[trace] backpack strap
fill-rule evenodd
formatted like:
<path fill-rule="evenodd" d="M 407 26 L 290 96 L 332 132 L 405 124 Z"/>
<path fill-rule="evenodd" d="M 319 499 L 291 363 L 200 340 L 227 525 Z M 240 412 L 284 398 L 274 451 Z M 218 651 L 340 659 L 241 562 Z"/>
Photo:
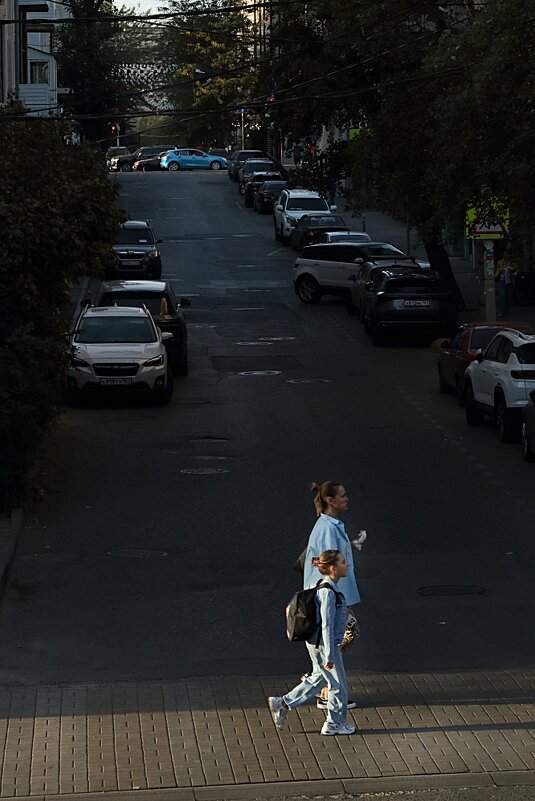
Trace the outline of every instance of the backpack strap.
<path fill-rule="evenodd" d="M 330 590 L 335 593 L 336 598 L 335 602 L 336 604 L 336 608 L 340 608 L 342 605 L 341 597 L 343 594 L 339 592 L 334 589 L 331 584 L 327 583 L 322 583 L 321 578 L 316 585 L 316 591 L 322 588 L 326 588 Z M 318 627 L 318 631 L 315 648 L 319 648 L 319 644 L 321 639 L 322 630 L 321 621 Z"/>

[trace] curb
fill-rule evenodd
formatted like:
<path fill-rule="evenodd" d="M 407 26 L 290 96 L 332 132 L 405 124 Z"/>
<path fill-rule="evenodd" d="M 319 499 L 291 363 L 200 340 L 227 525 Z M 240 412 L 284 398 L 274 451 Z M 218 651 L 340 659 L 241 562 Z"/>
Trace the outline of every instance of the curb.
<path fill-rule="evenodd" d="M 23 513 L 21 508 L 12 509 L 10 516 L 5 516 L 0 519 L 0 599 L 4 592 L 8 581 L 10 571 L 22 526 L 22 519 Z"/>
<path fill-rule="evenodd" d="M 111 791 L 68 794 L 38 794 L 30 796 L 2 797 L 2 801 L 78 801 L 82 796 L 100 801 L 259 801 L 263 799 L 274 799 L 307 798 L 329 796 L 373 794 L 391 792 L 411 792 L 442 789 L 496 788 L 507 786 L 533 786 L 535 780 L 534 771 L 511 771 L 511 775 L 497 772 L 473 774 L 461 773 L 368 778 L 256 783 L 237 785 L 222 785 Z"/>

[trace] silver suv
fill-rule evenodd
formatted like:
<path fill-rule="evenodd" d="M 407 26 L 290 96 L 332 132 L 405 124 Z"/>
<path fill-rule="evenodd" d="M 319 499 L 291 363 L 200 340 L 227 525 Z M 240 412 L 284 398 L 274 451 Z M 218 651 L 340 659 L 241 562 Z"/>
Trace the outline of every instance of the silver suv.
<path fill-rule="evenodd" d="M 311 212 L 326 213 L 336 210 L 336 206 L 329 206 L 326 200 L 316 192 L 303 189 L 284 189 L 274 204 L 273 213 L 273 218 L 275 239 L 287 244 L 293 228 L 303 215 Z"/>
<path fill-rule="evenodd" d="M 529 402 L 531 393 L 535 388 L 535 335 L 527 334 L 515 329 L 504 329 L 493 338 L 483 353 L 480 351 L 466 369 L 465 383 L 466 420 L 469 425 L 481 425 L 485 415 L 494 417 L 499 441 L 506 442 L 518 439 L 521 427 L 521 411 Z"/>
<path fill-rule="evenodd" d="M 81 392 L 104 392 L 112 390 L 145 392 L 152 393 L 163 402 L 169 402 L 173 391 L 173 376 L 169 368 L 164 342 L 172 337 L 172 332 L 160 332 L 146 308 L 118 306 L 106 307 L 85 307 L 80 314 L 70 337 L 70 359 L 67 369 L 66 382 L 69 399 L 73 402 Z"/>

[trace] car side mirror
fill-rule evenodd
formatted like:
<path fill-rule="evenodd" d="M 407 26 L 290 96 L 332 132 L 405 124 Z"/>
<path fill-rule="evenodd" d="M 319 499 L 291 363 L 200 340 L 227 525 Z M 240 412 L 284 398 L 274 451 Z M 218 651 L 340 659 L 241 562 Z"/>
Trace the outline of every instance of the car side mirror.
<path fill-rule="evenodd" d="M 191 305 L 191 300 L 188 298 L 181 297 L 180 300 L 179 304 L 177 305 L 177 309 L 180 309 L 180 307 L 190 307 Z"/>
<path fill-rule="evenodd" d="M 160 238 L 155 241 L 159 244 L 163 243 L 164 240 L 161 238 Z"/>
<path fill-rule="evenodd" d="M 161 335 L 162 341 L 166 341 L 173 338 L 173 333 L 168 331 L 163 331 Z"/>
<path fill-rule="evenodd" d="M 440 346 L 443 350 L 444 349 L 450 346 L 451 342 L 449 339 L 445 338 L 440 342 Z"/>
<path fill-rule="evenodd" d="M 364 263 L 364 259 L 361 257 L 359 257 L 354 260 L 355 265 L 356 264 L 360 264 L 359 265 Z"/>
<path fill-rule="evenodd" d="M 474 356 L 475 360 L 479 362 L 480 364 L 484 359 L 484 355 L 480 348 L 475 354 Z"/>
<path fill-rule="evenodd" d="M 368 281 L 367 283 L 366 281 L 365 288 L 366 290 L 371 291 L 373 288 L 373 283 L 372 281 Z"/>
<path fill-rule="evenodd" d="M 337 210 L 337 206 L 335 205 L 331 205 L 330 208 L 331 211 L 335 211 Z"/>
<path fill-rule="evenodd" d="M 85 308 L 89 306 L 91 306 L 91 301 L 89 297 L 85 297 L 81 302 L 80 304 L 81 308 Z"/>

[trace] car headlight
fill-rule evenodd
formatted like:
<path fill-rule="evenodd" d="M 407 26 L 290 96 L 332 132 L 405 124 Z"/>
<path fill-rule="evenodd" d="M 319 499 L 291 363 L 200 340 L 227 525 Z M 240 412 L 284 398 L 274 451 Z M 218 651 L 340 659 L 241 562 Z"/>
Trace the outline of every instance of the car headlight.
<path fill-rule="evenodd" d="M 293 225 L 297 222 L 296 218 L 292 217 L 291 215 L 287 215 L 287 222 Z"/>
<path fill-rule="evenodd" d="M 88 362 L 78 357 L 74 356 L 73 355 L 72 361 L 72 365 L 75 367 L 88 367 L 90 366 Z"/>
<path fill-rule="evenodd" d="M 142 365 L 145 366 L 159 366 L 163 365 L 164 361 L 163 353 L 158 356 L 143 362 Z"/>

